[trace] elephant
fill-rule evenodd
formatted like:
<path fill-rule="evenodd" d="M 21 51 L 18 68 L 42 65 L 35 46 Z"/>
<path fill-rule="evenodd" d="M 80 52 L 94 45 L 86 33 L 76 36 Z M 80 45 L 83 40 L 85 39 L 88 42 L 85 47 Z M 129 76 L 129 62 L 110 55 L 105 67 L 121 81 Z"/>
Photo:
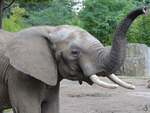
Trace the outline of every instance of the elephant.
<path fill-rule="evenodd" d="M 1 49 L 6 46 L 7 43 L 12 39 L 13 39 L 13 38 L 15 35 L 15 33 L 6 31 L 1 29 L 0 30 L 0 49 Z"/>
<path fill-rule="evenodd" d="M 68 79 L 74 81 L 79 81 L 79 83 L 86 82 L 91 85 L 95 83 L 96 84 L 105 88 L 117 88 L 119 85 L 126 88 L 130 89 L 134 89 L 136 87 L 121 80 L 114 74 L 121 65 L 122 65 L 125 58 L 126 40 L 126 34 L 130 26 L 137 16 L 142 14 L 146 14 L 148 7 L 144 7 L 142 8 L 138 8 L 134 10 L 127 14 L 117 27 L 114 36 L 111 49 L 107 49 L 101 44 L 99 40 L 83 29 L 79 27 L 70 25 L 48 26 L 36 26 L 22 30 L 16 33 L 15 37 L 7 43 L 7 47 L 2 51 L 0 51 L 0 65 L 1 69 L 0 80 L 0 110 L 12 107 L 15 113 L 59 113 L 59 91 L 60 81 L 64 79 Z M 100 80 L 99 76 L 107 77 L 116 84 L 111 84 Z"/>
<path fill-rule="evenodd" d="M 8 91 L 5 89 L 8 89 L 3 85 L 2 84 L 2 82 L 0 82 L 0 86 L 3 86 L 4 86 L 5 87 L 0 87 L 0 94 L 1 92 L 0 98 L 4 98 L 2 99 L 4 100 L 0 99 L 0 113 L 2 113 L 2 110 L 6 108 L 11 108 L 11 105 L 9 100 Z M 2 29 L 0 29 L 0 51 L 2 51 L 6 46 L 8 42 L 12 39 L 13 39 L 13 38 L 15 35 L 15 33 L 9 32 Z M 3 67 L 5 67 L 4 65 Z"/>

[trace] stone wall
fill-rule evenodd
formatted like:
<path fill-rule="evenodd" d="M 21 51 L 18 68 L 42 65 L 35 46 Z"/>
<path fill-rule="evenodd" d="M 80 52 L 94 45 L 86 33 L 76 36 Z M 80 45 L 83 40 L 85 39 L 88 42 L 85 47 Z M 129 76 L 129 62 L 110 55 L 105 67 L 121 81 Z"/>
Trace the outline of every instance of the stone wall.
<path fill-rule="evenodd" d="M 148 61 L 149 63 L 148 59 L 149 61 L 148 56 L 148 48 L 145 44 L 131 43 L 127 45 L 126 58 L 124 63 L 120 70 L 119 72 L 118 70 L 117 74 L 123 75 L 136 76 L 147 76 L 149 74 L 148 71 L 149 70 L 148 67 L 149 69 L 148 64 L 149 66 Z"/>

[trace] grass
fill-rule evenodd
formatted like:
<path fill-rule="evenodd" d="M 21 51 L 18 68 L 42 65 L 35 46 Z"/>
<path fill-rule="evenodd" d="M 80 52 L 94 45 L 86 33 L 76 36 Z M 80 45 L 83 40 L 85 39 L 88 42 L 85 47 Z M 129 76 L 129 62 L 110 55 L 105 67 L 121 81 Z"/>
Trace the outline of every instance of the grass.
<path fill-rule="evenodd" d="M 118 77 L 123 79 L 124 78 L 133 78 L 141 80 L 150 80 L 150 76 L 118 76 Z"/>
<path fill-rule="evenodd" d="M 139 77 L 135 77 L 136 79 L 145 80 L 150 80 L 150 76 L 145 76 L 141 77 L 137 76 Z"/>
<path fill-rule="evenodd" d="M 6 109 L 6 111 L 5 109 L 3 113 L 13 112 L 12 111 L 12 109 Z"/>

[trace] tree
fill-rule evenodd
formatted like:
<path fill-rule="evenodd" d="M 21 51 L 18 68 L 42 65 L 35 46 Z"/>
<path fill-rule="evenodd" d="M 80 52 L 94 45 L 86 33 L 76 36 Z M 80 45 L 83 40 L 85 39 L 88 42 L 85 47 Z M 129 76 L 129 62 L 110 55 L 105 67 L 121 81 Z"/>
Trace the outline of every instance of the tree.
<path fill-rule="evenodd" d="M 105 45 L 109 45 L 111 44 L 114 31 L 117 25 L 120 21 L 125 15 L 126 14 L 130 11 L 138 7 L 139 7 L 139 3 L 137 1 L 133 0 L 85 0 L 84 5 L 83 3 L 84 7 L 79 13 L 79 17 L 80 17 L 83 28 L 90 32 L 90 33 L 96 37 Z"/>
<path fill-rule="evenodd" d="M 2 19 L 4 10 L 10 7 L 15 1 L 16 0 L 12 0 L 9 5 L 8 3 L 8 6 L 4 7 L 3 8 L 4 4 L 4 0 L 0 0 L 0 30 L 2 27 Z"/>
<path fill-rule="evenodd" d="M 117 24 L 117 17 L 122 9 L 122 7 L 124 7 L 126 3 L 124 0 L 85 0 L 84 5 L 83 3 L 84 7 L 79 13 L 79 16 L 83 24 L 83 28 L 90 32 L 93 35 L 99 39 L 104 45 L 108 45 L 111 44 L 112 36 L 114 30 Z"/>
<path fill-rule="evenodd" d="M 0 0 L 0 30 L 2 27 L 2 19 L 4 10 L 10 7 L 15 1 L 19 3 L 24 3 L 33 2 L 37 3 L 35 2 L 49 2 L 54 0 L 35 0 L 37 1 L 33 0 Z M 5 8 L 4 5 L 4 1 L 10 2 L 9 3 Z"/>
<path fill-rule="evenodd" d="M 66 0 L 55 0 L 53 1 L 49 4 L 48 5 L 44 5 L 44 9 L 42 4 L 40 4 L 37 6 L 32 7 L 32 9 L 28 10 L 30 8 L 26 8 L 26 9 L 28 12 L 28 19 L 26 19 L 27 23 L 30 23 L 32 25 L 52 25 L 69 24 L 78 25 L 78 23 L 80 23 L 78 18 L 76 14 L 75 15 L 75 11 L 74 13 L 72 9 L 72 4 Z M 27 7 L 29 7 L 28 5 Z"/>
<path fill-rule="evenodd" d="M 0 0 L 0 30 L 2 27 L 2 14 L 3 4 L 3 0 Z"/>

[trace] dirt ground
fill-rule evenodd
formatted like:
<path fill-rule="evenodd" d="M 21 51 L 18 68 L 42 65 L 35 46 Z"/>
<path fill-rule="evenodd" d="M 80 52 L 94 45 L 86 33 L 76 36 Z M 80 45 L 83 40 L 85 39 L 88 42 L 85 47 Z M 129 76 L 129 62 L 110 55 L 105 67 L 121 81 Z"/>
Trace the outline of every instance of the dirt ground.
<path fill-rule="evenodd" d="M 125 81 L 132 82 L 136 87 L 136 89 L 135 90 L 131 90 L 125 89 L 120 87 L 116 89 L 106 89 L 95 85 L 91 86 L 85 83 L 84 83 L 81 85 L 80 86 L 78 82 L 67 81 L 69 80 L 64 80 L 61 82 L 60 95 L 60 113 L 150 113 L 150 89 L 148 88 L 146 88 L 147 82 L 149 80 L 144 80 L 132 78 L 123 77 L 122 79 Z M 110 81 L 106 79 L 108 78 L 101 78 L 105 81 L 109 82 Z"/>

